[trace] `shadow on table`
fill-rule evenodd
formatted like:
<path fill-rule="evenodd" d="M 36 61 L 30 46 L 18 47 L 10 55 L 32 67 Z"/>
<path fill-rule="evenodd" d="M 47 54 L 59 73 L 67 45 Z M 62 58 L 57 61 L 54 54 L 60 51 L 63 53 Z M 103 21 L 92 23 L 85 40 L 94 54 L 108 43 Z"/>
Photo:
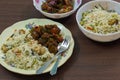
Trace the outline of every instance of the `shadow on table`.
<path fill-rule="evenodd" d="M 93 44 L 94 42 L 94 45 L 98 45 L 102 47 L 112 47 L 120 45 L 120 39 L 115 40 L 110 42 L 100 42 L 94 41 L 90 39 Z"/>

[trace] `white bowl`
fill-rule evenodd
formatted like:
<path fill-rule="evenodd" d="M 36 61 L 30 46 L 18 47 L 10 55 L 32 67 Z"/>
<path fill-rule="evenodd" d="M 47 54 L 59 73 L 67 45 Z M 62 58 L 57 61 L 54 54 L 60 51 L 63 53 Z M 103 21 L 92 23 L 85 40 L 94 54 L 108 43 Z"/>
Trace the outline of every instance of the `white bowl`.
<path fill-rule="evenodd" d="M 73 10 L 72 10 L 68 12 L 59 14 L 57 13 L 49 13 L 45 12 L 41 9 L 41 5 L 44 4 L 42 3 L 46 1 L 44 0 L 33 0 L 33 3 L 34 7 L 44 15 L 50 18 L 57 19 L 66 17 L 70 15 L 75 12 L 80 5 L 81 5 L 82 1 L 83 0 L 74 0 L 74 6 Z"/>
<path fill-rule="evenodd" d="M 88 2 L 82 6 L 82 7 L 78 9 L 76 16 L 76 20 L 78 25 L 80 29 L 84 34 L 85 35 L 89 38 L 96 41 L 103 42 L 108 42 L 113 41 L 120 38 L 120 31 L 118 32 L 106 34 L 101 34 L 92 32 L 85 29 L 80 23 L 82 17 L 82 13 L 86 11 L 90 10 L 94 8 L 94 6 L 99 4 L 105 8 L 106 9 L 111 10 L 115 10 L 119 15 L 120 13 L 120 9 L 119 11 L 120 7 L 120 3 L 112 0 L 94 0 L 96 1 L 92 1 Z"/>

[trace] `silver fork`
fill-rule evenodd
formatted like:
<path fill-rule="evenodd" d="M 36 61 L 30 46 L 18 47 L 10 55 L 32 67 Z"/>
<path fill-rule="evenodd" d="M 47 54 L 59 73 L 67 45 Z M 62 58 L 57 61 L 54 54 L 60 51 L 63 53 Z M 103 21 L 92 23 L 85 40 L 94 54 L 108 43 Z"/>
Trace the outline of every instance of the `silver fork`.
<path fill-rule="evenodd" d="M 55 75 L 57 72 L 57 68 L 59 63 L 62 56 L 63 55 L 59 54 L 55 63 L 53 67 L 50 72 L 51 75 Z M 68 48 L 69 46 L 70 37 L 68 36 L 67 36 L 64 41 L 61 45 L 62 47 L 58 47 L 58 49 L 61 50 L 59 48 L 61 48 L 62 50 L 62 48 L 65 49 L 63 48 Z"/>
<path fill-rule="evenodd" d="M 51 58 L 53 59 L 51 59 L 47 62 L 41 67 L 36 71 L 36 74 L 41 74 L 52 62 L 57 56 L 68 49 L 69 45 L 69 43 L 67 39 L 65 38 L 61 44 L 56 55 L 53 57 Z"/>

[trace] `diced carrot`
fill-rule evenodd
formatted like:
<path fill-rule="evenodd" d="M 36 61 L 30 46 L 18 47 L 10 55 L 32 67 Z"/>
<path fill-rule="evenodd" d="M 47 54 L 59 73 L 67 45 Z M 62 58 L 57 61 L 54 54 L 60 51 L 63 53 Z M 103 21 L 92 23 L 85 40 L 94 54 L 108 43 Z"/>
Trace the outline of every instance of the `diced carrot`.
<path fill-rule="evenodd" d="M 93 27 L 89 26 L 86 28 L 89 30 L 93 30 Z"/>

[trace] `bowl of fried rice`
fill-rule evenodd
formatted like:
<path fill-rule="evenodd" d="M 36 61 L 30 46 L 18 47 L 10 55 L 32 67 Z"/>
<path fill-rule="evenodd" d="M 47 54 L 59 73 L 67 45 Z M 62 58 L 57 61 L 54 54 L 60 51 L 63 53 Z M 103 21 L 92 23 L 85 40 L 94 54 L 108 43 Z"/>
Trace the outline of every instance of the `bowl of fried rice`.
<path fill-rule="evenodd" d="M 97 0 L 93 1 L 90 1 L 85 4 L 80 8 L 79 8 L 77 13 L 76 16 L 76 20 L 78 25 L 80 29 L 83 33 L 84 35 L 93 40 L 101 42 L 108 42 L 116 40 L 120 38 L 120 13 L 119 9 L 120 7 L 120 3 L 112 0 Z"/>

